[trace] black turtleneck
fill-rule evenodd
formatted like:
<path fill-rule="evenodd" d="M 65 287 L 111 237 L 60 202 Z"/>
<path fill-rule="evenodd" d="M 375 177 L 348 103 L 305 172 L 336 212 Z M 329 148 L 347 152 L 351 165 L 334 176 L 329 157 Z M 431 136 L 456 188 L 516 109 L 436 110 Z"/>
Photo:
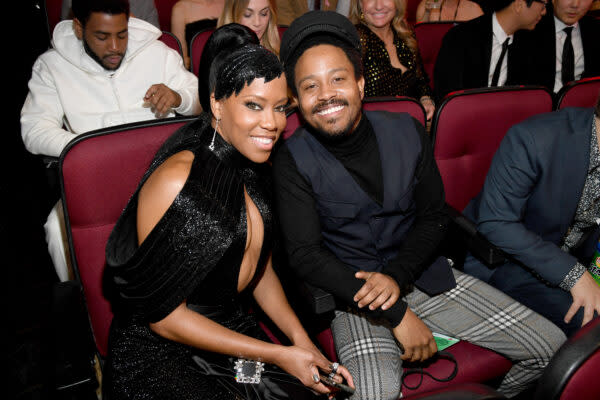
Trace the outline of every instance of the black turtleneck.
<path fill-rule="evenodd" d="M 338 299 L 349 305 L 356 307 L 353 297 L 365 282 L 354 277 L 354 271 L 341 262 L 323 243 L 318 212 L 311 185 L 299 172 L 294 159 L 284 144 L 274 155 L 273 166 L 276 205 L 290 266 L 302 279 L 331 293 Z M 422 145 L 420 160 L 415 173 L 416 184 L 414 194 L 416 209 L 415 223 L 402 245 L 396 258 L 390 261 L 382 272 L 393 277 L 399 284 L 403 296 L 418 277 L 443 236 L 446 219 L 444 211 L 444 198 L 443 185 L 433 157 L 432 147 L 423 127 L 418 121 L 414 120 Z M 311 132 L 328 151 L 338 159 L 360 186 L 373 199 L 381 205 L 384 191 L 381 162 L 377 140 L 371 124 L 364 114 L 357 127 L 351 134 L 333 139 L 316 132 Z M 400 299 L 388 311 L 361 309 L 374 317 L 384 317 L 394 326 L 400 323 L 406 310 L 406 303 Z"/>

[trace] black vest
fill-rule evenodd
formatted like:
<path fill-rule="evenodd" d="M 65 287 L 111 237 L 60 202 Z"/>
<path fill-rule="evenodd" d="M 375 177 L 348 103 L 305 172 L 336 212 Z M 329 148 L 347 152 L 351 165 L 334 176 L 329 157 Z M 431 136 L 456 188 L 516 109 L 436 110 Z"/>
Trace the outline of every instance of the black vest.
<path fill-rule="evenodd" d="M 315 195 L 324 243 L 340 260 L 354 270 L 381 271 L 388 261 L 396 256 L 400 246 L 414 222 L 416 209 L 413 199 L 415 180 L 414 176 L 421 152 L 421 141 L 410 115 L 377 111 L 364 113 L 371 123 L 377 139 L 382 166 L 384 193 L 383 202 L 381 206 L 367 195 L 340 162 L 303 128 L 299 129 L 285 142 L 295 161 L 299 171 L 311 185 Z"/>

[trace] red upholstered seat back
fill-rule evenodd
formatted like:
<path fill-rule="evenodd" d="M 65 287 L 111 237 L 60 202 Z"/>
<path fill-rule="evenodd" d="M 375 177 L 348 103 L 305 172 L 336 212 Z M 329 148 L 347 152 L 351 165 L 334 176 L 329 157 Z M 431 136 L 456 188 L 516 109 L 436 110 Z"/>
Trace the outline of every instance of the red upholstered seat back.
<path fill-rule="evenodd" d="M 63 0 L 45 0 L 45 8 L 48 27 L 50 38 L 52 38 L 53 31 L 56 25 L 61 21 L 62 5 Z"/>
<path fill-rule="evenodd" d="M 208 39 L 215 29 L 213 28 L 209 28 L 195 34 L 191 41 L 191 43 L 189 51 L 190 55 L 191 70 L 197 77 L 199 73 L 199 67 L 201 55 L 203 51 L 205 45 Z"/>
<path fill-rule="evenodd" d="M 423 124 L 425 123 L 426 114 L 421 104 L 415 99 L 408 97 L 399 96 L 397 97 L 379 97 L 365 98 L 363 102 L 363 110 L 373 111 L 374 110 L 380 110 L 394 112 L 406 112 L 418 120 Z M 282 135 L 283 139 L 286 139 L 293 134 L 296 129 L 302 124 L 302 118 L 298 110 L 294 109 L 287 114 L 287 125 Z"/>
<path fill-rule="evenodd" d="M 434 143 L 434 156 L 443 179 L 446 195 L 446 202 L 457 210 L 463 210 L 468 203 L 481 189 L 492 159 L 503 137 L 511 126 L 535 114 L 552 111 L 552 97 L 549 91 L 542 87 L 508 87 L 477 89 L 455 92 L 448 95 L 436 111 L 432 125 L 432 132 Z"/>
<path fill-rule="evenodd" d="M 178 0 L 154 0 L 155 6 L 157 10 L 159 21 L 159 25 L 161 30 L 166 31 L 171 31 L 171 16 L 172 8 Z"/>
<path fill-rule="evenodd" d="M 376 110 L 395 112 L 405 112 L 411 114 L 411 116 L 418 120 L 425 126 L 426 114 L 424 109 L 420 102 L 413 98 L 401 96 L 396 97 L 377 97 L 365 98 L 363 102 L 363 110 L 371 111 Z"/>
<path fill-rule="evenodd" d="M 162 35 L 158 38 L 164 43 L 171 48 L 175 50 L 181 55 L 183 55 L 181 44 L 175 35 L 170 32 L 166 31 L 163 31 Z"/>
<path fill-rule="evenodd" d="M 430 88 L 433 88 L 433 76 L 434 68 L 438 53 L 444 36 L 456 23 L 447 21 L 445 22 L 425 22 L 417 23 L 414 28 L 418 47 L 422 60 L 425 72 L 429 79 Z"/>
<path fill-rule="evenodd" d="M 156 152 L 161 145 L 174 131 L 192 118 L 187 117 L 130 124 L 92 132 L 79 136 L 67 146 L 60 159 L 62 197 L 71 254 L 76 276 L 82 286 L 97 350 L 102 356 L 106 355 L 108 331 L 112 318 L 112 313 L 108 302 L 103 295 L 102 286 L 102 276 L 105 264 L 105 247 L 109 234 Z"/>
<path fill-rule="evenodd" d="M 562 87 L 558 94 L 557 109 L 561 109 L 567 107 L 594 107 L 600 95 L 600 75 L 599 77 L 587 78 L 577 81 L 572 82 Z"/>

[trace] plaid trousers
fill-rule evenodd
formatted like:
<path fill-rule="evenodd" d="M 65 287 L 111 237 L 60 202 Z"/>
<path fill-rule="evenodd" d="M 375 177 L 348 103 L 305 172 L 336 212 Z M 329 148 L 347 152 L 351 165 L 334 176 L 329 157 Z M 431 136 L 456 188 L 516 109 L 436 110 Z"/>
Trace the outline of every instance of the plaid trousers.
<path fill-rule="evenodd" d="M 513 366 L 503 379 L 498 390 L 508 397 L 512 397 L 534 384 L 555 352 L 566 339 L 562 331 L 548 320 L 496 289 L 472 276 L 453 269 L 457 284 L 455 288 L 442 294 L 431 297 L 416 289 L 404 298 L 410 308 L 432 331 L 461 339 L 502 354 L 513 362 Z M 357 390 L 350 400 L 396 400 L 401 396 L 402 368 L 401 352 L 387 322 L 369 318 L 359 311 L 337 311 L 331 326 L 337 353 L 340 361 L 351 372 Z"/>

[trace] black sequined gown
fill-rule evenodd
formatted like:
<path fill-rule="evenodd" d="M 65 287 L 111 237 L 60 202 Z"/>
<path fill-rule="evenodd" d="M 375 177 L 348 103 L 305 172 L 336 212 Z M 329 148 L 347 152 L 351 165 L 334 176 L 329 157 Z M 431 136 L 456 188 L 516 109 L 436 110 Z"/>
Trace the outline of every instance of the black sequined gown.
<path fill-rule="evenodd" d="M 415 54 L 401 38 L 396 31 L 392 28 L 397 55 L 400 63 L 408 69 L 404 72 L 393 67 L 384 43 L 376 34 L 363 24 L 358 24 L 356 27 L 360 36 L 361 45 L 363 50 L 363 62 L 365 82 L 365 97 L 390 96 L 405 96 L 412 97 L 418 100 L 423 96 L 431 96 L 431 90 L 428 84 L 429 80 L 424 70 L 419 54 Z"/>
<path fill-rule="evenodd" d="M 195 157 L 186 183 L 167 211 L 141 245 L 137 244 L 136 213 L 139 188 L 132 197 L 112 232 L 107 244 L 106 290 L 115 314 L 109 337 L 109 352 L 104 370 L 103 390 L 107 399 L 184 399 L 302 399 L 315 397 L 298 380 L 271 365 L 267 365 L 260 385 L 240 384 L 234 381 L 233 357 L 207 352 L 165 339 L 149 329 L 149 323 L 161 320 L 186 299 L 189 308 L 206 316 L 230 329 L 264 340 L 268 340 L 246 307 L 249 289 L 237 294 L 238 277 L 246 242 L 247 227 L 244 194 L 244 186 L 260 212 L 264 226 L 264 240 L 255 277 L 263 270 L 272 245 L 271 195 L 268 166 L 253 164 L 217 135 L 213 152 L 207 148 L 213 133 L 207 117 L 203 115 L 174 134 L 159 151 L 140 184 L 168 157 L 182 150 L 191 150 Z"/>

